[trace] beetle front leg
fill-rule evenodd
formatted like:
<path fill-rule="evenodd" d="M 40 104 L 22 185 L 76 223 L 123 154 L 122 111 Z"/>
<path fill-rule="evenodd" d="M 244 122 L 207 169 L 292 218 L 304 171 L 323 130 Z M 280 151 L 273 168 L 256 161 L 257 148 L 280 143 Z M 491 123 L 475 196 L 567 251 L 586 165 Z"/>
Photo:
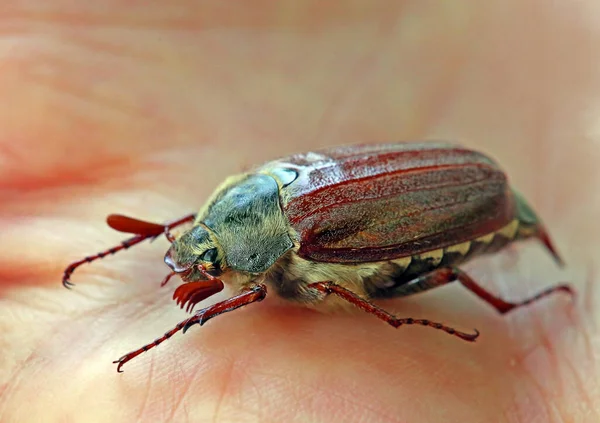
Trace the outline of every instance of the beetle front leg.
<path fill-rule="evenodd" d="M 94 261 L 116 253 L 122 250 L 127 249 L 139 243 L 148 239 L 153 239 L 164 234 L 171 243 L 174 240 L 169 230 L 194 220 L 196 214 L 189 214 L 177 220 L 167 224 L 162 225 L 156 224 L 118 215 L 110 215 L 107 220 L 110 227 L 122 232 L 135 233 L 136 235 L 121 242 L 121 244 L 92 255 L 83 258 L 70 264 L 64 271 L 62 279 L 62 283 L 64 287 L 69 288 L 74 285 L 69 279 L 74 271 L 80 266 L 85 263 L 90 263 Z M 167 283 L 170 276 L 167 276 L 163 281 L 162 286 Z"/>
<path fill-rule="evenodd" d="M 458 268 L 450 267 L 443 267 L 435 270 L 429 273 L 416 278 L 396 288 L 393 292 L 398 296 L 407 296 L 441 286 L 457 280 L 465 287 L 486 302 L 494 307 L 499 313 L 504 314 L 519 307 L 528 305 L 555 292 L 566 292 L 573 296 L 574 292 L 571 287 L 565 284 L 552 287 L 545 290 L 522 301 L 514 303 L 508 302 L 491 294 L 477 283 L 467 274 Z"/>
<path fill-rule="evenodd" d="M 122 372 L 121 367 L 126 363 L 141 354 L 159 345 L 181 330 L 185 333 L 192 325 L 197 324 L 203 325 L 208 320 L 220 314 L 231 311 L 254 302 L 259 302 L 265 298 L 267 291 L 265 285 L 260 284 L 248 289 L 237 295 L 224 301 L 217 303 L 200 310 L 193 316 L 181 322 L 161 337 L 146 345 L 121 357 L 113 362 L 118 364 L 117 371 Z"/>
<path fill-rule="evenodd" d="M 252 303 L 261 301 L 267 296 L 267 290 L 265 284 L 258 284 L 233 297 L 198 311 L 195 316 L 188 320 L 183 329 L 184 334 L 189 328 L 195 324 L 199 324 L 201 326 L 214 317 L 224 313 L 229 312 Z"/>
<path fill-rule="evenodd" d="M 470 334 L 458 331 L 453 328 L 440 323 L 435 322 L 425 319 L 403 318 L 398 318 L 367 300 L 359 296 L 353 292 L 345 288 L 330 281 L 325 282 L 319 282 L 308 285 L 308 287 L 316 290 L 326 295 L 334 294 L 345 300 L 366 312 L 372 314 L 396 328 L 406 324 L 416 324 L 431 327 L 435 329 L 442 330 L 449 334 L 456 336 L 466 341 L 474 342 L 480 334 L 475 328 L 475 333 Z"/>

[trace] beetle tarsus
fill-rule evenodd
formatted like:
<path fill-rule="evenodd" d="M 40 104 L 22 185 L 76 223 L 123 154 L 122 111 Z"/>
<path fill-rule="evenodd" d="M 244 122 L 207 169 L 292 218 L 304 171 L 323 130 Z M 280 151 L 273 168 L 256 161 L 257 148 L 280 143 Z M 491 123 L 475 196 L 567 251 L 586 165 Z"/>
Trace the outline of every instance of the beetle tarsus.
<path fill-rule="evenodd" d="M 311 283 L 308 287 L 318 291 L 323 294 L 328 295 L 334 294 L 345 300 L 366 312 L 372 314 L 394 327 L 397 328 L 403 325 L 409 325 L 416 324 L 431 327 L 435 329 L 441 330 L 447 333 L 458 337 L 466 341 L 472 342 L 476 340 L 479 335 L 479 331 L 475 329 L 473 334 L 462 332 L 443 324 L 425 319 L 403 318 L 399 318 L 393 315 L 347 289 L 330 281 Z"/>
<path fill-rule="evenodd" d="M 556 292 L 565 292 L 574 295 L 572 288 L 565 284 L 552 287 L 545 290 L 537 294 L 519 302 L 511 303 L 493 295 L 482 287 L 465 272 L 455 267 L 443 267 L 426 274 L 418 277 L 402 285 L 395 290 L 396 296 L 407 296 L 416 293 L 439 287 L 458 280 L 463 286 L 496 309 L 499 313 L 504 314 L 517 308 L 528 305 Z"/>
<path fill-rule="evenodd" d="M 85 257 L 85 258 L 72 263 L 66 268 L 63 274 L 62 281 L 63 286 L 68 289 L 72 289 L 71 288 L 76 285 L 70 281 L 70 278 L 76 268 L 80 266 L 82 264 L 87 263 L 90 261 L 90 257 Z"/>
<path fill-rule="evenodd" d="M 420 280 L 427 281 L 427 284 L 432 287 L 444 285 L 457 279 L 461 284 L 480 298 L 495 308 L 501 314 L 505 314 L 517 308 L 529 305 L 551 294 L 558 292 L 566 292 L 574 295 L 572 288 L 567 285 L 560 285 L 549 288 L 519 302 L 512 303 L 495 296 L 490 293 L 482 287 L 466 273 L 457 268 L 440 268 L 426 275 L 419 277 L 416 281 Z"/>
<path fill-rule="evenodd" d="M 190 319 L 193 319 L 193 317 L 177 324 L 174 328 L 167 332 L 161 337 L 146 345 L 136 350 L 126 354 L 112 362 L 118 365 L 116 370 L 120 373 L 124 372 L 121 369 L 123 365 L 139 355 L 159 345 L 168 339 L 183 328 Z"/>
<path fill-rule="evenodd" d="M 512 306 L 504 310 L 499 310 L 501 314 L 507 313 L 517 308 L 529 305 L 547 296 L 555 293 L 562 292 L 569 294 L 573 299 L 576 297 L 576 292 L 570 286 L 566 284 L 561 284 L 563 285 L 554 286 L 547 289 L 535 295 L 520 302 L 516 303 L 506 303 Z"/>
<path fill-rule="evenodd" d="M 195 315 L 181 322 L 161 337 L 150 343 L 117 359 L 113 363 L 118 364 L 117 371 L 121 373 L 121 369 L 124 364 L 143 353 L 161 344 L 182 329 L 184 333 L 191 326 L 197 323 L 201 325 L 211 318 L 223 313 L 234 310 L 250 303 L 260 301 L 266 297 L 266 285 L 259 284 L 227 300 L 215 304 L 197 312 Z"/>

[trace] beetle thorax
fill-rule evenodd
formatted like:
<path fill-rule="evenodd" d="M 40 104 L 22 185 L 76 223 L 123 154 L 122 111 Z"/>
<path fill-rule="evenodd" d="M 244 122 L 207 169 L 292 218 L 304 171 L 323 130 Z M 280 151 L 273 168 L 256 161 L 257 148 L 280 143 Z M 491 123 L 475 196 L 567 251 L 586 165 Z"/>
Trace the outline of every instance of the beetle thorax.
<path fill-rule="evenodd" d="M 206 209 L 205 215 L 200 217 L 202 223 L 212 234 L 222 253 L 222 261 L 229 269 L 253 274 L 260 274 L 265 272 L 286 252 L 294 246 L 290 235 L 290 226 L 281 208 L 279 187 L 276 181 L 270 176 L 262 174 L 252 174 L 224 187 L 214 196 L 214 200 Z"/>

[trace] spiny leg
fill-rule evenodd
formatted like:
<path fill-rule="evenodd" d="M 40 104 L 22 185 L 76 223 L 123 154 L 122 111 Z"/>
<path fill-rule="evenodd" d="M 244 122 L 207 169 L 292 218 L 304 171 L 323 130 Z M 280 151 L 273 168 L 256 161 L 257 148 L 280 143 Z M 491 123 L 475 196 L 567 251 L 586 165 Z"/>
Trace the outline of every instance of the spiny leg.
<path fill-rule="evenodd" d="M 224 313 L 229 312 L 252 303 L 261 301 L 267 296 L 267 290 L 265 284 L 259 284 L 247 289 L 238 295 L 198 311 L 195 316 L 188 320 L 183 329 L 184 334 L 193 324 L 198 324 L 201 326 L 214 317 Z"/>
<path fill-rule="evenodd" d="M 416 324 L 426 326 L 445 331 L 447 333 L 458 337 L 464 340 L 472 342 L 479 336 L 479 332 L 475 328 L 475 333 L 471 334 L 461 332 L 440 323 L 430 321 L 426 319 L 403 318 L 399 318 L 378 307 L 372 303 L 360 297 L 353 292 L 330 281 L 309 284 L 309 287 L 317 290 L 325 295 L 334 294 L 354 305 L 366 312 L 372 314 L 396 328 L 405 324 Z"/>
<path fill-rule="evenodd" d="M 165 225 L 160 225 L 136 220 L 131 218 L 119 217 L 115 222 L 121 223 L 123 227 L 116 225 L 110 225 L 120 231 L 129 232 L 134 230 L 141 232 L 134 236 L 125 240 L 119 245 L 98 253 L 79 260 L 72 263 L 65 269 L 62 280 L 63 287 L 69 288 L 74 285 L 69 279 L 76 268 L 85 263 L 89 263 L 122 250 L 127 249 L 139 243 L 148 239 L 153 239 L 164 233 L 170 241 L 172 238 L 169 231 L 176 227 L 194 220 L 196 214 L 189 214 L 175 221 Z M 131 226 L 127 227 L 127 224 L 134 221 L 137 223 L 137 226 Z M 143 222 L 148 225 L 143 226 Z"/>
<path fill-rule="evenodd" d="M 167 340 L 176 333 L 184 327 L 189 320 L 195 317 L 191 317 L 177 324 L 174 328 L 167 332 L 161 337 L 146 345 L 136 350 L 124 355 L 117 360 L 112 362 L 118 364 L 117 368 L 117 372 L 122 372 L 121 367 L 126 363 L 146 351 L 159 345 L 163 342 Z"/>
<path fill-rule="evenodd" d="M 418 277 L 395 289 L 394 293 L 399 296 L 406 296 L 444 285 L 457 280 L 465 287 L 489 304 L 493 306 L 499 313 L 504 314 L 516 308 L 528 305 L 555 292 L 565 292 L 574 295 L 574 292 L 571 287 L 565 284 L 551 287 L 537 294 L 519 302 L 513 303 L 505 301 L 491 294 L 477 283 L 467 274 L 458 268 L 450 267 L 443 267 L 426 274 Z"/>
<path fill-rule="evenodd" d="M 201 325 L 213 317 L 226 312 L 231 311 L 254 302 L 258 302 L 265 298 L 267 292 L 265 285 L 257 285 L 231 298 L 205 308 L 199 311 L 193 316 L 181 322 L 161 337 L 146 345 L 121 357 L 113 362 L 118 364 L 117 371 L 122 372 L 121 368 L 126 363 L 146 351 L 159 345 L 181 330 L 185 333 L 189 327 L 197 323 Z"/>

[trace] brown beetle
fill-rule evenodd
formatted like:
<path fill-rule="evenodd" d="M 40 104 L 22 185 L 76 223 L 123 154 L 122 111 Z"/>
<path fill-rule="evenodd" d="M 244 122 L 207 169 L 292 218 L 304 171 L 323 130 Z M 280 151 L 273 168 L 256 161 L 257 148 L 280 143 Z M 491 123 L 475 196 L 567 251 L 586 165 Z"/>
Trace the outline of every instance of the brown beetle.
<path fill-rule="evenodd" d="M 175 290 L 174 299 L 189 311 L 199 302 L 221 291 L 226 283 L 238 293 L 234 297 L 202 309 L 153 342 L 116 360 L 119 372 L 124 363 L 164 341 L 181 329 L 185 330 L 197 323 L 201 325 L 213 317 L 266 298 L 267 286 L 279 296 L 294 302 L 313 307 L 330 306 L 334 295 L 339 303 L 352 304 L 396 327 L 406 324 L 418 324 L 439 329 L 468 341 L 474 341 L 480 332 L 464 333 L 442 324 L 423 319 L 398 318 L 371 303 L 371 299 L 405 296 L 435 288 L 456 280 L 500 312 L 505 313 L 557 291 L 573 292 L 568 285 L 555 286 L 518 303 L 509 303 L 487 292 L 457 266 L 476 256 L 497 251 L 514 241 L 534 237 L 540 239 L 558 263 L 562 263 L 546 231 L 535 214 L 522 197 L 509 187 L 505 173 L 489 158 L 477 152 L 454 145 L 435 143 L 398 143 L 340 147 L 288 157 L 268 163 L 251 172 L 229 178 L 217 190 L 197 215 L 191 214 L 165 226 L 118 215 L 110 215 L 107 222 L 112 228 L 135 235 L 118 246 L 74 263 L 64 271 L 63 285 L 70 286 L 69 277 L 80 264 L 98 259 L 164 233 L 172 244 L 164 259 L 173 272 L 162 282 L 177 274 L 186 282 Z M 170 233 L 171 229 L 193 221 L 193 226 L 176 239 Z"/>

